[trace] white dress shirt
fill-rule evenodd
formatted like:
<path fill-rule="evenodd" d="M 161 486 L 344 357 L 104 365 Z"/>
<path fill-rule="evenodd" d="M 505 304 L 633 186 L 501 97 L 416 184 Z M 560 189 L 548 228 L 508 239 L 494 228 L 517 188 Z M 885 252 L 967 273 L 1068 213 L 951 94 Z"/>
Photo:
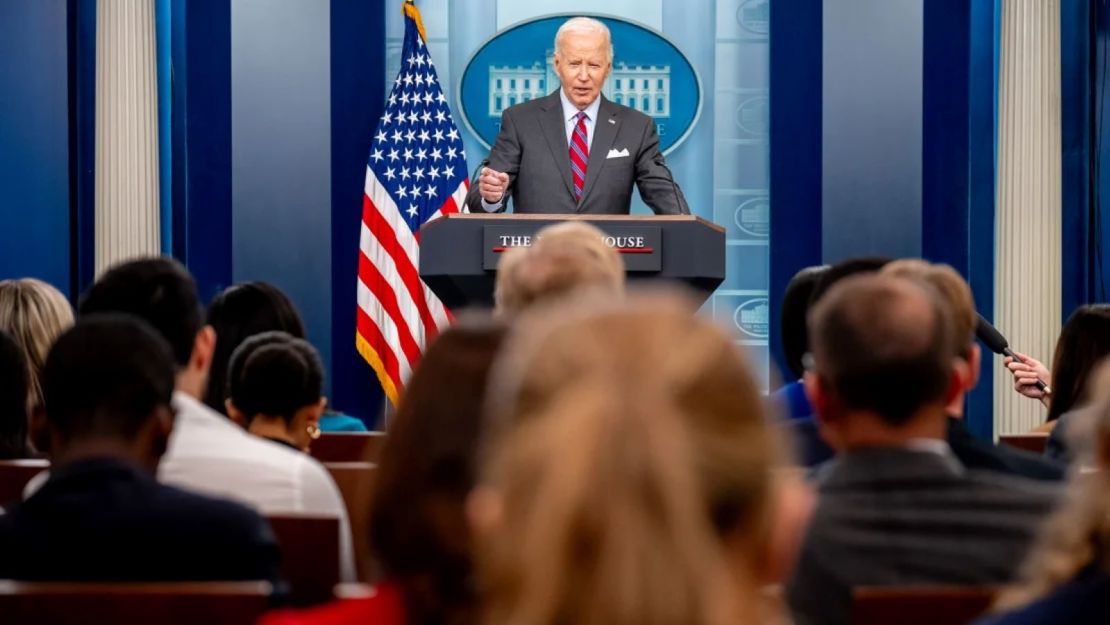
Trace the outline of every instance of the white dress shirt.
<path fill-rule="evenodd" d="M 339 521 L 340 579 L 346 582 L 356 581 L 351 531 L 345 505 L 336 484 L 322 464 L 309 455 L 252 435 L 228 419 L 187 394 L 175 391 L 172 402 L 177 414 L 166 453 L 159 466 L 158 477 L 162 482 L 201 493 L 235 500 L 252 507 L 262 514 L 307 514 L 338 517 Z"/>
<path fill-rule="evenodd" d="M 574 103 L 570 101 L 561 87 L 559 93 L 563 114 L 567 142 L 568 154 L 566 167 L 570 167 L 569 153 L 571 138 L 578 121 L 577 116 L 580 111 Z M 595 124 L 599 111 L 601 97 L 599 96 L 583 110 L 586 114 L 584 121 L 587 138 L 587 153 L 591 147 L 594 134 Z M 489 203 L 481 196 L 481 207 L 488 212 L 494 212 L 502 206 L 504 198 L 495 203 Z"/>

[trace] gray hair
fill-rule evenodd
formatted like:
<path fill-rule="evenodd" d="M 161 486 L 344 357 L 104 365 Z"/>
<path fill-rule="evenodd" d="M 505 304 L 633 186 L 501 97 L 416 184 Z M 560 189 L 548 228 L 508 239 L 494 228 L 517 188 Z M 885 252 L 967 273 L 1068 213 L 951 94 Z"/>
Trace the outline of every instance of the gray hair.
<path fill-rule="evenodd" d="M 578 34 L 602 34 L 607 45 L 609 62 L 612 63 L 614 55 L 612 41 L 610 32 L 607 26 L 602 22 L 596 19 L 585 17 L 575 17 L 568 20 L 562 24 L 555 35 L 554 44 L 555 54 L 560 54 L 560 42 L 565 35 L 573 33 Z"/>

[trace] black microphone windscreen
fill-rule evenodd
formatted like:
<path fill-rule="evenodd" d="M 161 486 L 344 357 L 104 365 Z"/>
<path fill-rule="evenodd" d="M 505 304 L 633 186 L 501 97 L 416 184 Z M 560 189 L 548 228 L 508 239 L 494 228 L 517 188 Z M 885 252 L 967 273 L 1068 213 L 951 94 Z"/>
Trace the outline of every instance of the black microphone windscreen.
<path fill-rule="evenodd" d="M 980 315 L 977 315 L 978 318 L 976 332 L 977 337 L 990 349 L 997 354 L 1003 354 L 1008 348 L 1008 341 L 996 328 Z"/>

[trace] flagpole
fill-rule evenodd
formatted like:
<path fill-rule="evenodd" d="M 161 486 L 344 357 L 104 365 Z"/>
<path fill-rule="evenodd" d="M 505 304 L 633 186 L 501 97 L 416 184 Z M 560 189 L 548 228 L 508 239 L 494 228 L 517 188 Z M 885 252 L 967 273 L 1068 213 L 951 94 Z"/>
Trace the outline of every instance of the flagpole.
<path fill-rule="evenodd" d="M 415 23 L 418 32 L 422 40 L 427 44 L 427 38 L 421 15 L 413 0 L 404 0 L 402 3 L 402 14 L 412 19 Z"/>

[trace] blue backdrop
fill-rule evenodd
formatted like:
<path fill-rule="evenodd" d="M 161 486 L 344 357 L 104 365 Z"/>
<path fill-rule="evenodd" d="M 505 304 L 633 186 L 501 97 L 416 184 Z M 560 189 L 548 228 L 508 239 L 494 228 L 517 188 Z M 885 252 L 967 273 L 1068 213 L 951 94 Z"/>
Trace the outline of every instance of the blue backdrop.
<path fill-rule="evenodd" d="M 64 0 L 49 0 L 29 3 L 18 0 L 0 0 L 0 191 L 0 278 L 31 276 L 50 282 L 65 292 L 71 291 L 70 241 L 69 150 L 69 6 Z"/>

